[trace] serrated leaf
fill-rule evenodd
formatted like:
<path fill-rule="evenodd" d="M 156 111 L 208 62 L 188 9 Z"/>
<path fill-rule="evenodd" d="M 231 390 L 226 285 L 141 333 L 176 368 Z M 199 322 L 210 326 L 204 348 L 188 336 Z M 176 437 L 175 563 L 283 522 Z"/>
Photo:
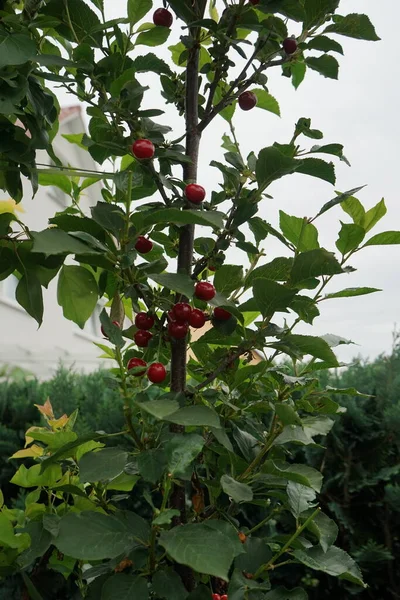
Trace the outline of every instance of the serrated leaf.
<path fill-rule="evenodd" d="M 267 460 L 262 467 L 262 472 L 274 475 L 287 480 L 296 482 L 311 488 L 317 492 L 320 492 L 323 478 L 321 473 L 315 469 L 302 464 L 289 464 L 282 461 L 277 461 Z"/>
<path fill-rule="evenodd" d="M 42 253 L 49 256 L 51 255 L 64 254 L 73 254 L 98 253 L 94 250 L 91 247 L 58 228 L 50 228 L 40 232 L 30 231 L 34 242 L 32 253 Z"/>
<path fill-rule="evenodd" d="M 325 20 L 326 15 L 334 13 L 337 8 L 339 4 L 339 0 L 305 0 L 304 5 L 305 18 L 304 25 L 304 29 L 309 29 L 319 24 Z"/>
<path fill-rule="evenodd" d="M 191 433 L 191 434 L 182 435 L 169 439 L 167 443 L 164 445 L 168 466 L 168 472 L 175 476 L 183 475 L 191 463 L 198 455 L 201 452 L 205 442 L 204 438 L 200 435 Z"/>
<path fill-rule="evenodd" d="M 272 316 L 275 311 L 285 311 L 297 293 L 296 290 L 291 289 L 272 280 L 258 278 L 253 281 L 253 294 L 256 305 L 264 317 L 268 316 Z"/>
<path fill-rule="evenodd" d="M 321 35 L 313 38 L 309 41 L 307 45 L 309 49 L 313 49 L 318 50 L 325 52 L 334 51 L 339 53 L 343 55 L 343 49 L 341 45 L 337 42 L 326 36 Z"/>
<path fill-rule="evenodd" d="M 336 523 L 326 515 L 322 512 L 319 512 L 313 520 L 309 523 L 308 528 L 311 532 L 315 534 L 324 552 L 327 552 L 330 547 L 334 544 L 337 538 L 338 534 L 338 527 Z"/>
<path fill-rule="evenodd" d="M 152 0 L 128 0 L 127 9 L 128 19 L 130 24 L 133 25 L 139 21 L 151 10 L 152 6 Z"/>
<path fill-rule="evenodd" d="M 327 162 L 321 159 L 315 158 L 307 158 L 302 160 L 301 160 L 299 165 L 296 170 L 296 172 L 322 179 L 334 185 L 336 180 L 334 164 L 331 162 Z"/>
<path fill-rule="evenodd" d="M 319 57 L 307 57 L 306 62 L 307 66 L 316 71 L 325 77 L 334 79 L 338 79 L 339 65 L 338 61 L 332 56 L 325 54 Z"/>
<path fill-rule="evenodd" d="M 325 554 L 322 548 L 317 546 L 307 550 L 297 549 L 293 550 L 293 555 L 298 561 L 314 570 L 321 571 L 330 575 L 336 576 L 340 579 L 348 580 L 361 586 L 366 587 L 363 581 L 361 572 L 353 559 L 344 551 L 334 546 L 332 546 Z"/>
<path fill-rule="evenodd" d="M 259 187 L 264 189 L 274 181 L 288 174 L 294 173 L 299 166 L 300 160 L 299 162 L 282 154 L 276 147 L 273 146 L 262 149 L 260 152 L 256 164 L 256 176 Z"/>
<path fill-rule="evenodd" d="M 372 293 L 382 291 L 381 289 L 365 287 L 361 287 L 359 288 L 347 288 L 340 291 L 328 294 L 324 296 L 324 299 L 338 298 L 349 297 L 353 297 Z"/>
<path fill-rule="evenodd" d="M 140 408 L 158 419 L 164 419 L 168 416 L 173 414 L 178 410 L 179 406 L 178 402 L 175 400 L 167 400 L 160 399 L 158 400 L 152 400 L 145 402 L 136 402 Z"/>
<path fill-rule="evenodd" d="M 101 596 L 101 600 L 114 600 L 118 597 L 118 600 L 129 600 L 134 597 L 137 600 L 147 600 L 149 596 L 148 586 L 146 581 L 143 577 L 127 574 L 117 573 L 106 580 L 102 588 Z"/>
<path fill-rule="evenodd" d="M 42 289 L 39 278 L 37 276 L 34 272 L 27 270 L 18 282 L 15 295 L 17 301 L 26 311 L 26 312 L 36 320 L 39 326 L 42 324 L 44 308 L 43 301 Z"/>
<path fill-rule="evenodd" d="M 380 220 L 387 212 L 386 206 L 383 197 L 380 202 L 379 202 L 373 207 L 366 212 L 364 217 L 363 226 L 366 232 L 370 231 Z"/>
<path fill-rule="evenodd" d="M 212 409 L 206 406 L 197 405 L 199 406 L 187 406 L 182 408 L 175 412 L 164 417 L 165 420 L 178 424 L 186 426 L 205 426 L 212 427 L 217 429 L 221 427 L 218 414 Z"/>
<path fill-rule="evenodd" d="M 145 72 L 145 73 L 150 71 L 159 74 L 164 74 L 170 76 L 174 75 L 172 71 L 166 62 L 161 59 L 154 54 L 149 52 L 149 53 L 143 56 L 139 56 L 134 59 L 132 66 L 135 72 Z"/>
<path fill-rule="evenodd" d="M 246 484 L 237 481 L 231 477 L 227 475 L 223 475 L 220 480 L 223 491 L 237 503 L 244 502 L 250 502 L 253 498 L 253 493 L 251 488 Z"/>
<path fill-rule="evenodd" d="M 345 205 L 346 201 L 350 199 L 353 195 L 365 187 L 364 185 L 359 187 L 337 195 L 338 196 L 325 204 L 323 206 L 315 218 L 323 214 L 330 209 L 339 204 L 341 204 L 344 211 L 345 209 Z M 357 224 L 361 224 L 361 223 L 357 221 Z"/>
<path fill-rule="evenodd" d="M 163 273 L 161 274 L 148 274 L 148 277 L 157 283 L 171 290 L 179 293 L 189 298 L 193 297 L 194 291 L 194 281 L 187 275 L 182 274 L 178 273 Z"/>
<path fill-rule="evenodd" d="M 238 265 L 232 265 L 224 264 L 217 270 L 215 274 L 213 283 L 217 291 L 223 295 L 228 296 L 235 290 L 240 287 L 243 283 L 243 267 Z"/>
<path fill-rule="evenodd" d="M 393 245 L 400 244 L 400 231 L 388 231 L 377 234 L 368 240 L 363 246 L 364 247 L 376 245 Z"/>
<path fill-rule="evenodd" d="M 58 281 L 57 296 L 58 304 L 62 307 L 64 317 L 76 323 L 82 329 L 95 308 L 98 300 L 98 289 L 96 281 L 94 277 L 90 271 L 84 267 L 71 265 L 64 265 L 60 272 Z"/>
<path fill-rule="evenodd" d="M 154 47 L 161 45 L 167 40 L 171 32 L 171 30 L 167 27 L 157 26 L 153 26 L 151 23 L 151 27 L 146 31 L 141 31 L 137 37 L 135 45 L 137 46 L 142 45 Z M 137 0 L 133 0 L 134 4 Z"/>
<path fill-rule="evenodd" d="M 331 364 L 333 366 L 339 366 L 336 357 L 331 349 L 329 344 L 322 337 L 310 336 L 295 334 L 291 334 L 284 337 L 282 341 L 283 345 L 287 344 L 289 348 L 293 347 L 303 355 L 310 355 Z"/>
<path fill-rule="evenodd" d="M 81 483 L 91 483 L 101 481 L 112 480 L 122 473 L 127 462 L 128 456 L 127 452 L 115 447 L 111 447 L 85 453 L 79 462 L 79 478 Z"/>
<path fill-rule="evenodd" d="M 293 516 L 297 519 L 300 515 L 302 513 L 309 509 L 311 505 L 316 499 L 316 492 L 310 488 L 298 483 L 289 480 L 286 490 L 288 497 L 289 506 Z"/>
<path fill-rule="evenodd" d="M 123 523 L 114 516 L 90 511 L 86 511 L 79 513 L 70 512 L 63 516 L 60 521 L 59 533 L 53 544 L 63 553 L 80 560 L 102 560 L 108 558 L 113 558 L 128 551 L 134 544 L 134 537 Z"/>
<path fill-rule="evenodd" d="M 339 251 L 343 255 L 348 253 L 355 249 L 360 245 L 363 240 L 365 236 L 365 230 L 358 225 L 351 223 L 342 223 L 341 230 L 340 230 L 338 239 L 336 242 L 336 246 Z"/>
<path fill-rule="evenodd" d="M 280 109 L 278 101 L 270 94 L 266 90 L 257 88 L 258 89 L 252 89 L 252 92 L 256 95 L 257 99 L 257 107 L 273 113 L 280 117 Z"/>
<path fill-rule="evenodd" d="M 375 29 L 368 16 L 363 14 L 352 13 L 345 16 L 335 15 L 333 19 L 334 23 L 328 26 L 324 31 L 334 33 L 353 38 L 370 41 L 379 41 L 380 39 L 377 35 Z"/>
<path fill-rule="evenodd" d="M 198 524 L 192 524 L 176 527 L 167 532 L 162 532 L 159 541 L 160 545 L 164 547 L 170 557 L 177 562 L 188 566 L 197 572 L 215 576 L 228 582 L 228 572 L 234 558 L 234 552 L 225 535 L 217 530 L 204 524 Z"/>
<path fill-rule="evenodd" d="M 318 237 L 318 231 L 314 225 L 308 222 L 306 217 L 302 218 L 291 216 L 282 211 L 279 211 L 280 219 L 280 229 L 287 239 L 301 252 L 314 249 L 319 248 Z"/>
<path fill-rule="evenodd" d="M 291 273 L 291 281 L 295 283 L 306 280 L 310 278 L 318 277 L 324 275 L 331 275 L 338 274 L 343 272 L 342 268 L 337 260 L 334 256 L 334 254 L 322 248 L 301 253 L 295 257 Z"/>

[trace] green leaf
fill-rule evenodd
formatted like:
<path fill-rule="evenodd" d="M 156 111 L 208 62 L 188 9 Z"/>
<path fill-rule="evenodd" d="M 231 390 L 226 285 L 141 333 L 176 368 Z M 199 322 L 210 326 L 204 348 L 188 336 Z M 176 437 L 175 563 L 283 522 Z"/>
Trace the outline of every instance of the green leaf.
<path fill-rule="evenodd" d="M 301 425 L 301 420 L 298 414 L 293 407 L 288 404 L 279 402 L 275 404 L 275 410 L 281 422 L 285 425 Z"/>
<path fill-rule="evenodd" d="M 307 445 L 314 444 L 313 440 L 305 431 L 302 426 L 289 425 L 284 427 L 281 433 L 274 439 L 273 445 L 277 445 L 277 446 L 286 444 L 291 443 L 303 445 Z"/>
<path fill-rule="evenodd" d="M 163 273 L 161 274 L 148 274 L 148 277 L 157 283 L 171 290 L 179 293 L 189 298 L 193 297 L 194 291 L 194 281 L 187 275 L 182 274 L 178 273 Z"/>
<path fill-rule="evenodd" d="M 363 226 L 366 232 L 370 231 L 379 221 L 387 212 L 385 204 L 384 199 L 383 199 L 373 207 L 366 212 L 364 217 Z"/>
<path fill-rule="evenodd" d="M 370 41 L 376 41 L 380 40 L 376 33 L 375 29 L 367 15 L 352 13 L 344 16 L 335 15 L 333 18 L 334 23 L 328 26 L 324 31 L 324 33 L 330 32 L 353 38 Z"/>
<path fill-rule="evenodd" d="M 214 227 L 213 228 L 219 229 L 223 228 L 223 224 L 224 214 L 217 211 L 181 210 L 174 208 L 166 208 L 161 210 L 151 211 L 144 216 L 143 226 L 149 226 L 154 224 L 163 223 L 188 224 L 195 224 Z"/>
<path fill-rule="evenodd" d="M 289 506 L 291 512 L 297 520 L 300 514 L 309 509 L 312 504 L 316 498 L 316 494 L 314 490 L 299 483 L 293 481 L 289 481 L 286 490 L 288 497 Z"/>
<path fill-rule="evenodd" d="M 308 600 L 308 596 L 304 589 L 299 588 L 295 588 L 291 590 L 287 590 L 284 586 L 280 586 L 272 591 L 266 594 L 265 600 Z"/>
<path fill-rule="evenodd" d="M 180 577 L 173 568 L 166 568 L 168 569 L 157 570 L 152 579 L 152 588 L 157 596 L 166 600 L 186 600 L 188 593 L 184 586 Z"/>
<path fill-rule="evenodd" d="M 306 62 L 307 66 L 316 71 L 325 77 L 334 79 L 338 79 L 339 64 L 337 60 L 332 56 L 325 54 L 319 57 L 307 57 Z"/>
<path fill-rule="evenodd" d="M 55 173 L 46 173 L 42 172 L 38 174 L 38 179 L 39 185 L 48 186 L 55 186 L 62 190 L 65 194 L 70 195 L 72 187 L 70 179 L 66 176 L 61 174 Z"/>
<path fill-rule="evenodd" d="M 162 449 L 158 448 L 159 449 L 151 449 L 141 452 L 137 457 L 137 465 L 140 473 L 144 480 L 156 484 L 161 477 L 166 467 L 166 458 Z"/>
<path fill-rule="evenodd" d="M 337 8 L 339 4 L 339 0 L 305 0 L 304 5 L 305 19 L 304 24 L 304 28 L 309 29 L 320 24 L 325 21 L 325 17 L 329 14 L 334 13 Z"/>
<path fill-rule="evenodd" d="M 349 297 L 353 297 L 372 293 L 382 291 L 381 289 L 365 287 L 361 287 L 359 288 L 347 288 L 340 291 L 328 294 L 324 296 L 324 299 L 338 298 Z"/>
<path fill-rule="evenodd" d="M 152 6 L 152 0 L 128 0 L 127 7 L 128 18 L 130 25 L 134 25 L 139 21 L 151 10 Z"/>
<path fill-rule="evenodd" d="M 247 276 L 245 282 L 246 288 L 251 287 L 254 280 L 259 278 L 263 279 L 263 278 L 275 281 L 286 281 L 289 277 L 293 262 L 293 258 L 283 257 L 277 257 L 270 262 L 255 269 Z"/>
<path fill-rule="evenodd" d="M 301 160 L 296 172 L 312 176 L 321 179 L 330 183 L 334 185 L 336 180 L 334 164 L 332 162 L 328 163 L 322 159 L 314 158 L 308 158 Z"/>
<path fill-rule="evenodd" d="M 121 208 L 113 204 L 102 202 L 98 202 L 91 210 L 92 217 L 96 223 L 108 231 L 112 232 L 118 239 L 121 231 L 125 225 L 125 216 Z"/>
<path fill-rule="evenodd" d="M 282 339 L 283 345 L 288 344 L 289 348 L 294 347 L 302 355 L 310 355 L 316 358 L 318 358 L 329 363 L 333 366 L 339 366 L 336 357 L 327 342 L 323 339 L 319 337 L 295 334 L 291 334 Z"/>
<path fill-rule="evenodd" d="M 278 103 L 276 99 L 270 94 L 266 90 L 257 88 L 258 89 L 252 89 L 252 92 L 256 95 L 257 99 L 257 107 L 273 113 L 280 117 L 280 108 Z"/>
<path fill-rule="evenodd" d="M 129 600 L 133 598 L 136 600 L 148 600 L 149 593 L 146 579 L 140 576 L 129 575 L 121 573 L 118 573 L 107 579 L 102 588 L 101 600 L 115 600 L 116 598 L 119 600 Z"/>
<path fill-rule="evenodd" d="M 304 61 L 297 60 L 294 64 L 291 65 L 290 69 L 292 77 L 292 83 L 295 89 L 297 89 L 305 78 L 307 67 Z"/>
<path fill-rule="evenodd" d="M 42 253 L 48 256 L 60 254 L 75 254 L 98 253 L 86 244 L 58 228 L 50 228 L 40 232 L 30 231 L 34 241 L 32 252 L 37 253 Z"/>
<path fill-rule="evenodd" d="M 135 402 L 139 407 L 158 419 L 164 419 L 168 416 L 173 414 L 178 410 L 179 406 L 178 402 L 175 400 L 164 400 L 161 399 L 157 400 L 152 400 L 145 402 Z"/>
<path fill-rule="evenodd" d="M 344 200 L 346 201 L 341 202 L 341 208 L 352 218 L 354 223 L 358 225 L 363 226 L 365 217 L 365 210 L 360 201 L 352 195 L 348 198 Z"/>
<path fill-rule="evenodd" d="M 21 33 L 10 33 L 6 28 L 1 25 L 0 28 L 0 69 L 10 65 L 21 65 L 34 58 L 36 54 L 36 44 L 29 36 Z"/>
<path fill-rule="evenodd" d="M 171 523 L 173 518 L 179 516 L 180 516 L 180 512 L 178 510 L 174 509 L 166 509 L 161 512 L 154 520 L 153 518 L 153 525 L 166 525 Z"/>
<path fill-rule="evenodd" d="M 283 311 L 285 312 L 290 303 L 296 295 L 297 291 L 289 288 L 276 282 L 271 280 L 258 278 L 253 281 L 253 294 L 256 305 L 264 317 L 271 316 L 277 311 Z"/>
<path fill-rule="evenodd" d="M 135 44 L 136 46 L 141 45 L 149 46 L 153 47 L 161 45 L 167 40 L 171 32 L 171 30 L 167 27 L 158 26 L 158 27 L 151 24 L 151 28 L 146 31 L 142 31 L 138 36 Z"/>
<path fill-rule="evenodd" d="M 9 548 L 19 548 L 28 547 L 29 543 L 29 537 L 25 534 L 21 534 L 17 536 L 14 531 L 14 527 L 8 517 L 4 514 L 0 512 L 0 544 Z"/>
<path fill-rule="evenodd" d="M 168 470 L 172 475 L 179 476 L 184 474 L 187 468 L 198 455 L 201 452 L 205 442 L 204 438 L 200 435 L 191 433 L 191 434 L 176 436 L 168 440 L 164 447 L 168 463 Z"/>
<path fill-rule="evenodd" d="M 342 204 L 343 211 L 345 210 L 344 206 L 346 201 L 356 193 L 366 186 L 361 186 L 353 189 L 338 195 L 333 199 L 325 204 L 323 206 L 315 218 L 323 214 L 338 204 Z M 361 224 L 360 222 L 356 224 Z M 363 211 L 362 206 L 360 205 Z"/>
<path fill-rule="evenodd" d="M 337 538 L 338 534 L 338 527 L 336 523 L 326 515 L 320 511 L 315 518 L 309 523 L 308 528 L 318 539 L 321 546 L 325 553 L 335 542 Z"/>
<path fill-rule="evenodd" d="M 80 560 L 100 560 L 113 558 L 128 552 L 135 542 L 134 536 L 122 521 L 113 516 L 91 511 L 84 511 L 80 513 L 69 512 L 61 518 L 58 535 L 54 542 L 59 551 L 67 555 Z"/>
<path fill-rule="evenodd" d="M 154 54 L 150 52 L 143 56 L 139 56 L 135 58 L 132 64 L 132 67 L 135 72 L 144 72 L 146 73 L 150 71 L 159 74 L 164 74 L 169 76 L 173 76 L 173 72 L 166 62 L 165 62 Z"/>
<path fill-rule="evenodd" d="M 316 546 L 307 550 L 298 549 L 294 550 L 293 555 L 298 561 L 314 570 L 321 571 L 329 575 L 336 576 L 340 579 L 350 581 L 364 587 L 366 587 L 363 581 L 361 572 L 353 559 L 344 551 L 334 546 L 332 546 L 325 554 L 321 547 Z"/>
<path fill-rule="evenodd" d="M 60 465 L 52 465 L 43 473 L 41 473 L 41 465 L 34 465 L 28 469 L 23 465 L 20 466 L 18 470 L 10 481 L 16 485 L 26 488 L 42 486 L 43 487 L 52 486 L 61 479 L 62 473 Z"/>
<path fill-rule="evenodd" d="M 341 45 L 337 42 L 326 36 L 321 35 L 313 38 L 308 42 L 307 47 L 311 49 L 319 50 L 325 52 L 334 51 L 339 53 L 343 55 L 343 49 Z"/>
<path fill-rule="evenodd" d="M 26 311 L 26 312 L 36 320 L 39 326 L 41 325 L 43 318 L 43 310 L 44 312 L 42 290 L 39 278 L 37 276 L 34 272 L 27 270 L 22 276 L 18 283 L 15 296 L 17 301 Z"/>
<path fill-rule="evenodd" d="M 176 527 L 167 532 L 162 532 L 160 536 L 159 542 L 165 549 L 170 557 L 177 562 L 188 566 L 197 572 L 215 576 L 228 582 L 228 572 L 235 555 L 227 537 L 221 532 L 204 524 L 189 524 Z"/>
<path fill-rule="evenodd" d="M 243 267 L 241 266 L 232 265 L 224 264 L 217 270 L 215 274 L 213 283 L 217 291 L 223 295 L 228 296 L 235 290 L 240 287 L 243 283 Z"/>
<path fill-rule="evenodd" d="M 318 237 L 318 231 L 314 225 L 308 222 L 306 217 L 302 218 L 291 216 L 282 211 L 279 211 L 280 219 L 280 228 L 282 232 L 289 241 L 292 242 L 297 249 L 302 252 L 319 248 Z"/>
<path fill-rule="evenodd" d="M 287 480 L 296 482 L 306 486 L 320 493 L 323 478 L 321 473 L 315 469 L 306 465 L 300 464 L 288 464 L 282 461 L 277 461 L 267 460 L 262 467 L 262 472 L 276 476 Z"/>
<path fill-rule="evenodd" d="M 79 463 L 79 478 L 81 483 L 104 481 L 113 479 L 122 473 L 127 462 L 128 454 L 124 451 L 116 447 L 111 447 L 89 452 L 83 455 Z"/>
<path fill-rule="evenodd" d="M 237 503 L 244 502 L 249 502 L 253 500 L 253 492 L 251 488 L 246 484 L 237 481 L 231 477 L 227 475 L 223 475 L 220 480 L 223 491 Z"/>
<path fill-rule="evenodd" d="M 221 427 L 218 414 L 212 409 L 206 406 L 196 405 L 198 406 L 186 406 L 173 413 L 166 416 L 165 420 L 178 424 L 186 426 L 206 426 L 213 427 L 217 429 Z"/>
<path fill-rule="evenodd" d="M 350 223 L 342 223 L 341 230 L 340 230 L 338 239 L 336 242 L 336 246 L 339 251 L 343 255 L 355 249 L 360 245 L 363 240 L 365 236 L 365 230 L 358 225 Z"/>
<path fill-rule="evenodd" d="M 57 296 L 58 304 L 62 307 L 65 318 L 73 321 L 82 329 L 96 306 L 98 298 L 98 289 L 96 281 L 92 273 L 82 266 L 64 265 L 60 272 L 58 281 Z"/>
<path fill-rule="evenodd" d="M 301 162 L 282 154 L 276 147 L 272 146 L 261 150 L 258 157 L 256 165 L 256 176 L 259 187 L 264 189 L 274 181 L 288 174 L 294 173 L 299 166 Z"/>
<path fill-rule="evenodd" d="M 301 253 L 295 257 L 291 273 L 291 279 L 292 283 L 297 283 L 313 277 L 318 277 L 322 275 L 331 275 L 338 274 L 343 272 L 341 267 L 334 255 L 334 254 L 322 248 Z"/>
<path fill-rule="evenodd" d="M 391 245 L 400 244 L 400 231 L 388 231 L 377 234 L 368 240 L 362 247 L 377 245 Z"/>

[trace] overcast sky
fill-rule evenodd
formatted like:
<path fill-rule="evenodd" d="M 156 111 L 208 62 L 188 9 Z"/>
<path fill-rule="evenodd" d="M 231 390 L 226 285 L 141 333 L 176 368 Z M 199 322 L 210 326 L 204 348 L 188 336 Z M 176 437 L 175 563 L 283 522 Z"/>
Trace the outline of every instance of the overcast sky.
<path fill-rule="evenodd" d="M 293 175 L 274 183 L 268 190 L 274 200 L 262 200 L 260 216 L 276 224 L 279 210 L 301 217 L 314 215 L 323 204 L 335 196 L 334 189 L 343 191 L 365 184 L 369 185 L 357 195 L 368 209 L 384 197 L 389 211 L 373 232 L 400 229 L 400 211 L 398 186 L 399 102 L 400 98 L 398 76 L 398 24 L 400 20 L 400 2 L 389 0 L 383 5 L 373 0 L 341 0 L 341 14 L 359 12 L 368 14 L 383 41 L 377 42 L 356 41 L 340 36 L 333 36 L 344 46 L 345 57 L 337 55 L 340 63 L 339 81 L 327 79 L 310 70 L 297 92 L 289 80 L 282 77 L 278 69 L 269 71 L 268 89 L 280 103 L 282 118 L 258 109 L 247 112 L 236 111 L 234 122 L 245 156 L 252 150 L 256 151 L 275 142 L 287 143 L 291 137 L 294 124 L 299 117 L 311 117 L 313 126 L 325 132 L 324 143 L 336 142 L 344 144 L 345 154 L 353 167 L 338 161 L 336 168 L 337 182 L 335 188 L 320 180 L 302 175 Z M 337 291 L 346 287 L 367 286 L 382 288 L 383 292 L 356 298 L 330 300 L 321 304 L 321 317 L 315 321 L 315 327 L 299 326 L 297 332 L 318 335 L 333 333 L 354 341 L 359 346 L 341 346 L 336 350 L 340 360 L 348 361 L 357 354 L 371 358 L 390 349 L 392 332 L 396 322 L 400 322 L 399 289 L 400 246 L 368 247 L 351 261 L 357 272 L 336 277 L 328 291 Z M 199 181 L 207 190 L 216 189 L 220 179 L 218 170 L 209 167 L 210 158 L 222 159 L 221 137 L 228 129 L 226 122 L 218 117 L 204 135 L 202 141 Z M 330 250 L 335 250 L 334 243 L 340 226 L 339 219 L 349 222 L 349 217 L 337 207 L 316 222 L 320 231 L 320 244 Z M 125 0 L 105 0 L 108 19 L 125 15 Z M 182 133 L 182 120 L 169 108 L 163 121 L 174 127 L 174 137 Z M 146 95 L 146 105 L 163 108 L 163 101 L 153 87 Z M 265 247 L 269 260 L 282 253 L 279 247 L 267 240 Z M 75 103 L 72 97 L 60 92 L 60 101 L 63 107 Z M 177 42 L 181 29 L 176 26 L 167 45 Z M 243 261 L 244 253 L 235 253 L 228 262 Z M 147 47 L 139 46 L 137 54 L 144 54 Z M 166 46 L 162 46 L 161 56 L 166 59 Z"/>

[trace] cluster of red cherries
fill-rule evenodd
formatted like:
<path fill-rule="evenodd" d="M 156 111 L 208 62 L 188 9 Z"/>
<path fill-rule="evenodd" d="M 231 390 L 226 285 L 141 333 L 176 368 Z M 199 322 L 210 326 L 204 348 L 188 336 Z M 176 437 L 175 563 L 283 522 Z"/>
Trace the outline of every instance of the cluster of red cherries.
<path fill-rule="evenodd" d="M 187 302 L 179 302 L 174 304 L 172 308 L 168 313 L 168 332 L 170 337 L 174 339 L 184 339 L 189 331 L 189 327 L 196 328 L 202 328 L 207 320 L 207 316 L 202 310 L 191 307 Z M 133 357 L 128 361 L 127 366 L 128 371 L 135 368 L 134 376 L 142 376 L 146 374 L 149 380 L 153 383 L 162 383 L 165 379 L 167 375 L 165 367 L 162 363 L 158 362 L 152 363 L 149 367 L 143 359 L 137 357 Z M 150 330 L 155 326 L 155 318 L 150 312 L 140 312 L 136 314 L 135 323 L 137 330 L 134 335 L 134 342 L 140 348 L 146 348 L 153 336 Z M 214 285 L 205 281 L 198 281 L 195 286 L 195 297 L 204 301 L 209 301 L 215 296 L 216 292 Z M 230 312 L 220 307 L 215 307 L 213 313 L 214 320 L 222 321 L 226 321 L 232 317 Z M 116 321 L 113 321 L 113 325 L 120 328 L 120 324 Z M 102 326 L 101 331 L 104 337 L 108 337 Z"/>
<path fill-rule="evenodd" d="M 213 594 L 212 595 L 212 600 L 228 600 L 228 595 L 224 594 L 225 595 L 222 595 L 215 593 Z"/>

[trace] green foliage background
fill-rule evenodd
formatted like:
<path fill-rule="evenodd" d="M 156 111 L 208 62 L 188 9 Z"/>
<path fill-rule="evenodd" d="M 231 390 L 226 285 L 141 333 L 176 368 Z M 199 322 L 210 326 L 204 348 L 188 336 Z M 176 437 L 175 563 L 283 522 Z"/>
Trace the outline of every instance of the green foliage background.
<path fill-rule="evenodd" d="M 320 499 L 323 511 L 338 522 L 340 546 L 350 553 L 361 566 L 369 588 L 364 590 L 340 580 L 309 571 L 302 565 L 282 567 L 275 576 L 287 585 L 302 585 L 306 587 L 311 600 L 330 598 L 345 600 L 354 596 L 361 600 L 396 597 L 400 589 L 400 578 L 395 566 L 400 557 L 400 346 L 396 342 L 390 355 L 381 355 L 373 361 L 357 359 L 345 372 L 321 375 L 321 384 L 344 388 L 353 387 L 372 397 L 352 397 L 335 395 L 335 400 L 348 409 L 345 414 L 338 416 L 333 430 L 321 443 L 321 448 L 305 449 L 306 457 L 297 456 L 295 461 L 306 458 L 309 465 L 323 469 L 324 485 Z M 54 378 L 48 381 L 26 380 L 11 381 L 0 383 L 0 486 L 3 490 L 7 501 L 22 505 L 23 497 L 17 495 L 18 487 L 9 483 L 18 461 L 9 461 L 8 457 L 22 446 L 27 425 L 38 424 L 37 411 L 33 404 L 42 404 L 49 396 L 57 414 L 70 413 L 78 407 L 77 433 L 82 434 L 95 430 L 119 431 L 123 425 L 120 395 L 107 385 L 107 373 L 103 371 L 82 375 L 60 368 Z M 285 519 L 278 516 L 266 526 L 265 533 L 270 529 L 285 531 Z M 15 583 L 9 582 L 0 587 L 0 599 L 8 599 Z M 255 524 L 258 516 L 252 514 Z"/>

